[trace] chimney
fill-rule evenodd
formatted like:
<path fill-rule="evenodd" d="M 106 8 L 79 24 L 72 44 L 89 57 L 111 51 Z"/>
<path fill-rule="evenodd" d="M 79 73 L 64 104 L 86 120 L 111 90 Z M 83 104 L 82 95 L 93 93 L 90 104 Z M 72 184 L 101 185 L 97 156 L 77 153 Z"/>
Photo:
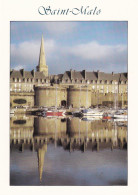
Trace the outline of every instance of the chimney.
<path fill-rule="evenodd" d="M 24 69 L 21 69 L 20 71 L 22 75 L 22 77 L 25 77 L 25 74 Z"/>
<path fill-rule="evenodd" d="M 73 77 L 72 73 L 72 69 L 70 69 L 70 75 L 71 81 Z"/>
<path fill-rule="evenodd" d="M 97 70 L 97 77 L 99 80 L 99 72 L 101 71 Z"/>
<path fill-rule="evenodd" d="M 31 72 L 33 76 L 34 78 L 35 76 L 35 72 L 34 68 Z"/>
<path fill-rule="evenodd" d="M 84 70 L 82 71 L 84 79 L 86 79 L 86 70 Z"/>

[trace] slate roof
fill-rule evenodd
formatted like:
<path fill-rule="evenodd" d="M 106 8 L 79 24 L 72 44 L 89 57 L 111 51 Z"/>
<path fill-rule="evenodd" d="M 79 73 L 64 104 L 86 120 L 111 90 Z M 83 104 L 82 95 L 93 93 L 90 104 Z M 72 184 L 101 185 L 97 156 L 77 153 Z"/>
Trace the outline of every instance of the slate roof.
<path fill-rule="evenodd" d="M 98 79 L 98 75 L 97 72 L 86 72 L 86 79 L 89 80 L 97 80 Z"/>
<path fill-rule="evenodd" d="M 36 71 L 33 77 L 33 71 L 24 71 L 24 74 L 22 70 L 16 71 L 18 70 L 12 70 L 10 73 L 10 77 L 13 78 L 21 78 L 21 79 L 25 78 L 29 78 L 42 79 L 46 79 L 46 77 L 43 72 L 38 72 Z"/>
<path fill-rule="evenodd" d="M 112 73 L 96 72 L 87 72 L 86 70 L 80 71 L 71 70 L 69 71 L 65 71 L 65 73 L 64 74 L 52 75 L 49 77 L 52 79 L 68 80 L 71 81 L 72 79 L 76 80 L 101 80 L 106 81 L 106 80 L 110 81 L 114 80 L 119 81 L 127 81 L 128 79 L 128 74 L 126 73 Z M 44 79 L 48 78 L 43 74 L 45 73 L 41 72 L 33 71 L 35 70 L 29 71 L 24 71 L 23 69 L 18 71 L 16 70 L 11 70 L 10 75 L 11 78 L 22 78 L 20 79 L 27 78 Z"/>
<path fill-rule="evenodd" d="M 68 80 L 74 79 L 74 80 L 76 79 L 81 80 L 85 79 L 83 80 L 101 80 L 106 81 L 106 80 L 110 81 L 114 80 L 119 81 L 121 80 L 126 81 L 127 79 L 127 73 L 112 73 L 96 72 L 88 72 L 84 70 L 82 71 L 69 70 L 71 71 L 66 71 L 63 75 L 63 77 L 61 76 L 63 80 L 70 79 Z"/>
<path fill-rule="evenodd" d="M 128 74 L 126 73 L 120 73 L 120 81 L 127 81 L 128 79 Z"/>
<path fill-rule="evenodd" d="M 98 75 L 98 79 L 101 80 L 105 80 L 103 81 L 107 80 L 110 81 L 114 80 L 119 81 L 120 76 L 119 72 L 118 74 L 110 73 L 99 72 Z"/>
<path fill-rule="evenodd" d="M 13 78 L 22 78 L 22 75 L 20 71 L 19 71 L 14 70 L 10 72 L 10 77 Z"/>

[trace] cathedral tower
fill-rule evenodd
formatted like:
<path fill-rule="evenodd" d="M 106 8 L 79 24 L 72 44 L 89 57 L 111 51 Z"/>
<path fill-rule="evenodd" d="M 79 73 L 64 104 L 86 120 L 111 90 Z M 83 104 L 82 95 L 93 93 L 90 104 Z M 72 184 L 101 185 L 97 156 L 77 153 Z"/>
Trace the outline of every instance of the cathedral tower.
<path fill-rule="evenodd" d="M 44 40 L 42 35 L 40 50 L 39 61 L 37 68 L 36 66 L 37 70 L 37 71 L 42 72 L 46 75 L 44 76 L 48 76 L 48 66 L 46 64 L 45 55 L 44 44 Z"/>

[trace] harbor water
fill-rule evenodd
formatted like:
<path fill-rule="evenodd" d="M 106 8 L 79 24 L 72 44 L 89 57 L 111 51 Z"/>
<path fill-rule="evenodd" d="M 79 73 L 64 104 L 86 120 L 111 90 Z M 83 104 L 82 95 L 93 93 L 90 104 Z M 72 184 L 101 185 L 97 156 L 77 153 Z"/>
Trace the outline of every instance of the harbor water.
<path fill-rule="evenodd" d="M 44 117 L 39 117 L 28 115 L 12 115 L 10 118 L 10 185 L 15 186 L 90 186 L 104 186 L 127 185 L 127 121 L 111 120 L 104 120 L 96 118 L 84 118 L 72 117 L 72 116 L 63 118 L 57 117 L 50 118 Z"/>

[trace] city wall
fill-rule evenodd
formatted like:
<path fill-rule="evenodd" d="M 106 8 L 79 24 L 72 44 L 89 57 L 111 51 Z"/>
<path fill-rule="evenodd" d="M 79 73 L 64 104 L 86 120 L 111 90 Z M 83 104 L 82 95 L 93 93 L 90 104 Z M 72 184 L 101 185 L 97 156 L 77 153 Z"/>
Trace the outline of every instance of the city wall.
<path fill-rule="evenodd" d="M 35 105 L 38 106 L 44 106 L 48 107 L 55 106 L 59 107 L 62 106 L 70 106 L 74 108 L 78 108 L 82 107 L 89 108 L 90 106 L 94 106 L 101 105 L 112 107 L 118 106 L 119 107 L 123 107 L 127 106 L 127 93 L 119 94 L 121 93 L 103 93 L 93 92 L 90 87 L 85 86 L 87 87 L 71 86 L 66 88 L 60 87 L 60 84 L 58 87 L 54 86 L 46 87 L 36 87 L 35 90 Z"/>
<path fill-rule="evenodd" d="M 34 92 L 20 92 L 16 93 L 18 92 L 14 93 L 16 92 L 11 92 L 10 95 L 10 107 L 14 107 L 19 106 L 17 107 L 22 106 L 28 106 L 30 107 L 34 106 Z"/>

